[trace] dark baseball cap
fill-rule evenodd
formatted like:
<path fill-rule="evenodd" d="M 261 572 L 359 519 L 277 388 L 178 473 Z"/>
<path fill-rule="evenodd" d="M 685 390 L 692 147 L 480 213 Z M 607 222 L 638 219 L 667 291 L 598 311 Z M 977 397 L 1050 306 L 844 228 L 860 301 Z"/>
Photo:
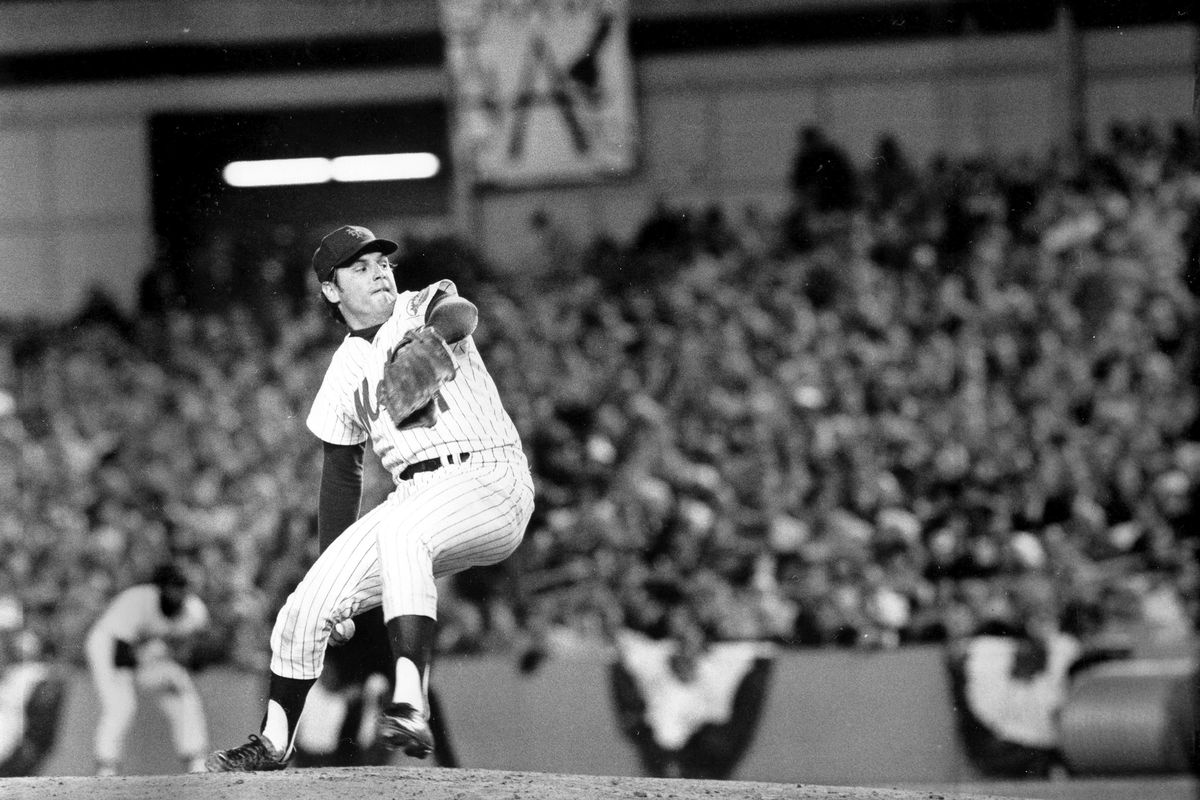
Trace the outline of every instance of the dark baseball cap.
<path fill-rule="evenodd" d="M 351 263 L 364 253 L 375 252 L 390 254 L 396 251 L 399 247 L 397 243 L 386 239 L 378 238 L 368 229 L 361 226 L 345 225 L 326 235 L 313 255 L 312 266 L 318 280 L 323 281 L 329 280 L 335 270 Z"/>
<path fill-rule="evenodd" d="M 171 586 L 185 587 L 188 583 L 187 578 L 181 568 L 172 563 L 165 563 L 158 566 L 153 573 L 152 582 L 160 587 Z"/>

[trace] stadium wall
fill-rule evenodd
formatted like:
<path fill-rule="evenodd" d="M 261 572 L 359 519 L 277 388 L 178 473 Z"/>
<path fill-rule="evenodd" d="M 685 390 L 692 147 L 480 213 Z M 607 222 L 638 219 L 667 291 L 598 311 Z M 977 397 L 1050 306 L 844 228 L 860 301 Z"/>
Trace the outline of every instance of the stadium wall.
<path fill-rule="evenodd" d="M 778 659 L 762 723 L 737 778 L 853 784 L 868 781 L 956 781 L 973 775 L 956 742 L 949 691 L 938 647 L 868 655 L 837 653 L 787 654 Z M 443 659 L 435 677 L 453 745 L 462 766 L 600 775 L 641 775 L 635 748 L 620 735 L 610 690 L 609 659 L 593 653 L 552 658 L 532 675 L 521 675 L 512 658 L 494 657 Z M 207 712 L 210 737 L 216 747 L 243 740 L 258 726 L 266 688 L 258 676 L 219 667 L 201 672 L 198 681 Z M 41 770 L 41 775 L 87 775 L 92 769 L 90 742 L 98 707 L 86 673 L 73 673 L 54 752 Z M 179 771 L 159 710 L 143 700 L 126 749 L 128 774 L 155 774 Z"/>
<path fill-rule="evenodd" d="M 720 202 L 735 216 L 750 203 L 771 214 L 787 203 L 786 178 L 799 125 L 820 123 L 863 164 L 880 132 L 893 131 L 918 160 L 935 152 L 1043 152 L 1066 138 L 1068 107 L 1080 100 L 1091 132 L 1099 136 L 1110 119 L 1173 121 L 1191 116 L 1195 38 L 1192 26 L 1182 24 L 1088 31 L 1082 36 L 1081 70 L 1073 70 L 1064 31 L 841 45 L 667 54 L 639 59 L 635 65 L 642 127 L 640 167 L 633 176 L 601 185 L 489 192 L 479 195 L 473 232 L 485 253 L 499 266 L 517 269 L 532 248 L 528 222 L 533 209 L 549 208 L 562 226 L 581 239 L 600 233 L 629 238 L 660 196 L 691 207 Z M 179 78 L 0 87 L 0 276 L 10 288 L 4 314 L 62 317 L 76 309 L 92 284 L 99 284 L 127 310 L 135 304 L 137 280 L 155 255 L 147 119 L 156 112 L 291 108 L 449 98 L 448 78 L 439 67 L 419 68 Z M 425 233 L 462 228 L 462 220 L 409 220 L 399 211 L 397 225 L 420 224 Z"/>
<path fill-rule="evenodd" d="M 957 734 L 955 713 L 942 648 L 927 646 L 880 652 L 818 651 L 781 653 L 772 671 L 762 719 L 734 779 L 845 785 L 866 784 L 964 784 L 982 778 L 968 761 Z M 514 659 L 497 656 L 443 659 L 435 679 L 453 747 L 462 767 L 582 774 L 635 776 L 643 774 L 634 747 L 619 731 L 609 679 L 610 655 L 599 651 L 553 657 L 532 674 L 521 674 Z M 1069 751 L 1088 767 L 1084 775 L 1177 775 L 1185 768 L 1185 735 L 1191 728 L 1186 699 L 1192 669 L 1156 669 L 1148 682 L 1133 679 L 1137 669 L 1108 670 L 1083 685 L 1071 718 Z M 230 746 L 256 730 L 265 701 L 265 683 L 260 677 L 226 668 L 213 668 L 198 675 L 213 746 Z M 86 673 L 73 672 L 55 746 L 40 775 L 87 775 L 92 771 L 91 739 L 98 706 Z M 159 711 L 142 702 L 127 748 L 127 774 L 160 774 L 180 771 Z"/>

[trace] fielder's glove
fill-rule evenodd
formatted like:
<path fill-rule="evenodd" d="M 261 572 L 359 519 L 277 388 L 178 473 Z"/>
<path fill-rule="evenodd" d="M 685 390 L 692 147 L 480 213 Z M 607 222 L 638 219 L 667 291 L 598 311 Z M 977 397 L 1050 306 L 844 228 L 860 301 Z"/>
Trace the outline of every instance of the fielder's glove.
<path fill-rule="evenodd" d="M 435 424 L 438 411 L 438 391 L 442 385 L 455 377 L 457 367 L 450 348 L 436 330 L 426 326 L 406 332 L 384 368 L 384 381 L 382 401 L 398 428 L 429 427 Z"/>
<path fill-rule="evenodd" d="M 169 694 L 178 694 L 184 691 L 188 683 L 187 671 L 180 664 L 168 658 L 160 658 L 146 662 L 140 662 L 135 674 L 137 682 L 143 689 L 153 692 Z"/>

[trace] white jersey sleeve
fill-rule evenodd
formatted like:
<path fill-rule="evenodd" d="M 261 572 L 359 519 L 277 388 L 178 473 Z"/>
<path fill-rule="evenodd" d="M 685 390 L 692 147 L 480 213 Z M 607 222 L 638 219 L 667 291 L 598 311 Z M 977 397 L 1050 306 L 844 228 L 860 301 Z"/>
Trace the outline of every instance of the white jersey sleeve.
<path fill-rule="evenodd" d="M 210 617 L 208 608 L 201 598 L 195 595 L 190 594 L 185 597 L 183 610 L 179 616 L 177 625 L 171 633 L 177 636 L 190 635 L 202 630 L 209 625 Z"/>
<path fill-rule="evenodd" d="M 125 589 L 115 597 L 93 627 L 93 632 L 136 645 L 152 640 L 167 637 L 182 637 L 194 633 L 207 625 L 209 617 L 207 607 L 198 596 L 191 594 L 185 596 L 183 608 L 173 617 L 167 617 L 161 612 L 159 588 L 151 584 L 142 584 Z"/>
<path fill-rule="evenodd" d="M 458 295 L 456 286 L 452 280 L 444 279 L 427 286 L 418 292 L 406 292 L 401 297 L 404 306 L 403 315 L 410 321 L 403 327 L 408 328 L 423 324 L 424 317 L 431 302 L 438 292 L 443 292 L 450 295 Z"/>
<path fill-rule="evenodd" d="M 359 444 L 367 440 L 370 431 L 361 423 L 365 416 L 360 406 L 371 393 L 369 388 L 363 384 L 367 360 L 372 357 L 372 349 L 369 343 L 360 338 L 347 336 L 334 354 L 306 421 L 307 426 L 319 439 L 332 444 Z"/>

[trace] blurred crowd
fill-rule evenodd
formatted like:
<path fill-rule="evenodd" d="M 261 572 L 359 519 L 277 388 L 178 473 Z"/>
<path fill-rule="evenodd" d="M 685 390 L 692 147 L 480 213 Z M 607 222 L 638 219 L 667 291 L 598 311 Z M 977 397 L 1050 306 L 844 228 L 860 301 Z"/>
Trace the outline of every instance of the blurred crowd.
<path fill-rule="evenodd" d="M 532 459 L 539 503 L 523 546 L 505 567 L 470 572 L 444 586 L 442 650 L 464 652 L 593 646 L 625 627 L 690 643 L 753 639 L 800 647 L 888 647 L 954 640 L 988 622 L 1050 612 L 1062 629 L 1086 641 L 1150 646 L 1180 642 L 1193 633 L 1200 595 L 1195 552 L 1200 459 L 1195 265 L 1200 248 L 1200 153 L 1194 128 L 1114 123 L 1105 139 L 1033 156 L 907 159 L 902 144 L 885 134 L 869 162 L 857 166 L 815 126 L 801 130 L 790 175 L 790 208 L 778 218 L 756 209 L 682 208 L 662 200 L 631 240 L 574 243 L 549 235 L 554 219 L 538 213 L 533 226 L 550 247 L 524 281 L 499 272 L 453 241 L 411 241 L 397 275 L 402 287 L 451 276 L 482 311 L 477 339 Z M 147 274 L 141 312 L 131 319 L 99 298 L 67 325 L 9 324 L 0 330 L 0 594 L 19 596 L 34 629 L 65 658 L 77 658 L 84 631 L 109 596 L 146 575 L 167 551 L 182 555 L 215 620 L 209 659 L 260 667 L 274 613 L 314 556 L 319 447 L 303 425 L 310 401 L 341 333 L 318 307 L 301 247 L 285 237 L 255 252 L 224 247 L 242 287 L 209 303 L 177 297 L 165 268 Z M 369 467 L 367 493 L 387 492 L 387 476 Z"/>

